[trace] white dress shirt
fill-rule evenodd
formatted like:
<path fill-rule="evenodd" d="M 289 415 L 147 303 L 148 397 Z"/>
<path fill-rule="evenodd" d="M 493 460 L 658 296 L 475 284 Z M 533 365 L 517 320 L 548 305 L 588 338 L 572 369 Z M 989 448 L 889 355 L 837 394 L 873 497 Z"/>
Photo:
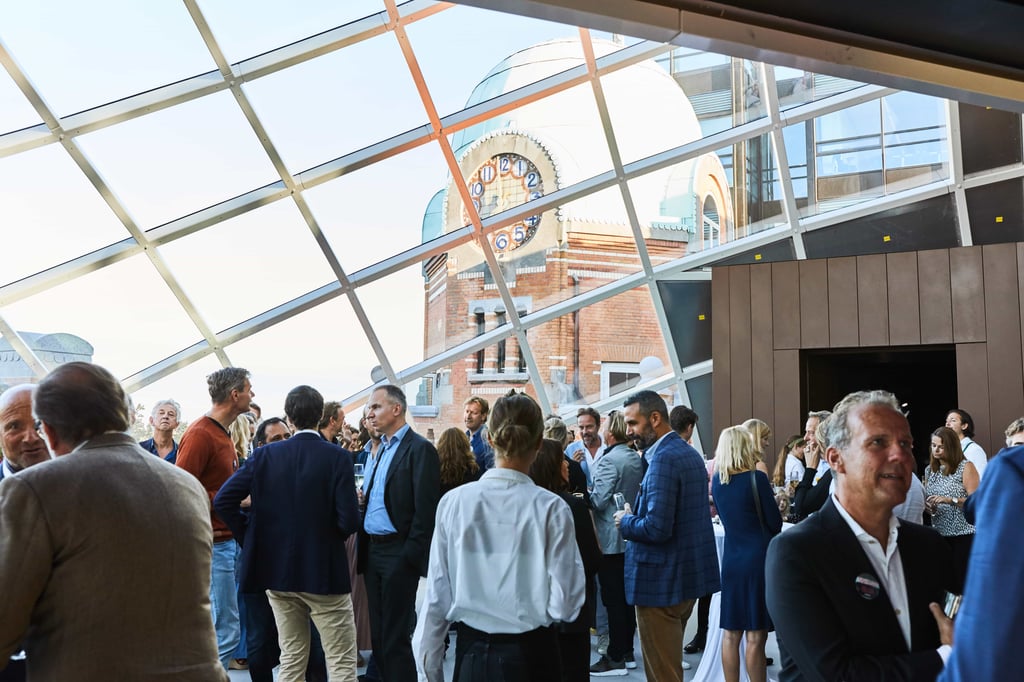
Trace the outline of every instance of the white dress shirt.
<path fill-rule="evenodd" d="M 965 458 L 973 464 L 978 473 L 979 483 L 982 478 L 988 462 L 987 454 L 984 449 L 970 438 L 965 436 L 960 442 Z"/>
<path fill-rule="evenodd" d="M 898 535 L 899 521 L 895 514 L 890 514 L 888 539 L 884 550 L 878 541 L 866 531 L 859 524 L 845 509 L 837 497 L 833 496 L 833 500 L 838 511 L 855 536 L 875 571 L 876 576 L 887 594 L 906 642 L 908 652 L 913 650 L 912 645 L 908 595 L 903 567 L 898 547 Z"/>
<path fill-rule="evenodd" d="M 444 637 L 450 623 L 459 622 L 486 633 L 524 633 L 557 621 L 574 621 L 585 600 L 585 581 L 583 565 L 576 543 L 572 514 L 564 499 L 535 485 L 529 477 L 512 469 L 497 468 L 486 471 L 479 481 L 463 485 L 446 494 L 439 502 L 429 561 L 426 592 L 412 644 L 420 680 L 442 682 Z"/>
<path fill-rule="evenodd" d="M 785 466 L 785 479 L 784 483 L 800 482 L 804 475 L 806 467 L 803 461 L 793 454 L 788 454 Z"/>

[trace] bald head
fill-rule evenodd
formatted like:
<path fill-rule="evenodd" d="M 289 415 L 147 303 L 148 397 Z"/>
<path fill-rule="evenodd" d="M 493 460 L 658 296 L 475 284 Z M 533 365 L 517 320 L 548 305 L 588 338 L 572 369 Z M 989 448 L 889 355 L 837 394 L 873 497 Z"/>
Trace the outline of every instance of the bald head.
<path fill-rule="evenodd" d="M 32 413 L 32 399 L 35 388 L 32 384 L 22 384 L 10 388 L 0 395 L 0 443 L 2 447 L 4 459 L 8 461 L 8 466 L 16 471 L 50 459 L 49 450 L 37 431 Z"/>
<path fill-rule="evenodd" d="M 125 431 L 128 427 L 128 407 L 125 394 L 119 383 L 109 371 L 98 365 L 82 362 L 71 362 L 59 366 L 48 374 L 37 387 L 34 402 L 34 410 L 44 429 L 56 454 L 64 454 L 85 440 L 108 431 Z"/>

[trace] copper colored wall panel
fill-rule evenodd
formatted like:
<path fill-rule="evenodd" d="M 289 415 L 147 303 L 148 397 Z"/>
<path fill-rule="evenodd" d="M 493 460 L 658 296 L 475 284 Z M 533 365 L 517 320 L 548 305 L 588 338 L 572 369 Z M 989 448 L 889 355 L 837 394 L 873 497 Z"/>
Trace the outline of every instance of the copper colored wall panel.
<path fill-rule="evenodd" d="M 1018 297 L 1017 249 L 1015 244 L 999 244 L 983 247 L 987 360 L 989 381 L 990 441 L 993 445 L 998 444 L 1005 428 L 1010 422 L 1024 414 L 1024 373 L 1022 369 L 1020 303 Z"/>
<path fill-rule="evenodd" d="M 751 416 L 764 420 L 772 427 L 772 434 L 769 445 L 769 450 L 775 452 L 778 434 L 772 422 L 774 415 L 774 376 L 772 298 L 772 270 L 770 264 L 750 266 L 751 327 L 752 339 L 751 357 L 752 361 L 752 409 Z"/>
<path fill-rule="evenodd" d="M 975 430 L 979 444 L 988 452 L 992 453 L 992 446 L 989 415 L 989 381 L 987 351 L 985 343 L 956 344 L 958 407 L 967 411 L 975 420 Z"/>
<path fill-rule="evenodd" d="M 775 413 L 772 428 L 777 437 L 778 447 L 775 448 L 776 452 L 783 445 L 782 441 L 790 435 L 803 432 L 803 417 L 800 406 L 799 361 L 799 350 L 775 350 L 774 355 L 774 397 Z"/>
<path fill-rule="evenodd" d="M 886 255 L 886 267 L 888 296 L 889 340 L 890 345 L 919 345 L 921 341 L 921 313 L 919 299 L 919 283 L 917 254 L 913 252 L 907 253 L 894 253 Z"/>
<path fill-rule="evenodd" d="M 729 320 L 729 268 L 712 268 L 712 342 L 713 353 L 712 392 L 714 443 L 704 445 L 706 452 L 717 443 L 717 434 L 731 423 L 731 376 Z"/>
<path fill-rule="evenodd" d="M 949 250 L 933 250 L 917 252 L 921 335 L 921 342 L 925 344 L 948 343 L 953 342 L 952 307 Z"/>
<path fill-rule="evenodd" d="M 888 305 L 886 255 L 857 256 L 858 310 L 860 346 L 885 346 L 889 344 Z"/>
<path fill-rule="evenodd" d="M 799 262 L 772 263 L 772 305 L 774 349 L 797 349 L 801 347 L 801 322 Z"/>
<path fill-rule="evenodd" d="M 729 296 L 729 321 L 731 376 L 731 412 L 732 424 L 750 418 L 752 412 L 752 338 L 751 331 L 750 266 L 734 266 L 729 268 L 730 285 Z"/>
<path fill-rule="evenodd" d="M 966 247 L 950 250 L 950 261 L 953 334 L 955 343 L 981 342 L 985 339 L 984 285 L 982 247 Z"/>
<path fill-rule="evenodd" d="M 831 347 L 856 347 L 859 343 L 857 268 L 855 257 L 832 258 L 827 261 L 828 277 L 828 305 L 829 339 Z"/>
<path fill-rule="evenodd" d="M 802 348 L 823 348 L 829 346 L 829 315 L 827 307 L 828 293 L 827 265 L 825 260 L 806 260 L 799 262 L 800 290 L 800 323 Z"/>

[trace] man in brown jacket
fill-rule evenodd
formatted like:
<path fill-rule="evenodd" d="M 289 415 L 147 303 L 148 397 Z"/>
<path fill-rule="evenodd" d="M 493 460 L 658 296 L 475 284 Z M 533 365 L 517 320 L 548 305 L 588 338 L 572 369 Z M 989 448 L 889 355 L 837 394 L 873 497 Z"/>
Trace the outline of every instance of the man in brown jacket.
<path fill-rule="evenodd" d="M 100 366 L 77 362 L 59 366 L 42 381 L 34 395 L 34 412 L 56 458 L 27 469 L 0 482 L 0 583 L 5 589 L 0 604 L 0 663 L 24 640 L 30 680 L 108 680 L 221 682 L 227 678 L 218 660 L 208 598 L 212 538 L 206 493 L 193 477 L 144 451 L 129 435 L 125 394 L 113 376 Z"/>

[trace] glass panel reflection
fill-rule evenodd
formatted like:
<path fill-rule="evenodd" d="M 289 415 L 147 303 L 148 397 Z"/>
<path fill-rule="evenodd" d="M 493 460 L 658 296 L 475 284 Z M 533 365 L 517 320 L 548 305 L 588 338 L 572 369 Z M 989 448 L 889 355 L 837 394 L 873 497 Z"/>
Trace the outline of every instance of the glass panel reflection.
<path fill-rule="evenodd" d="M 280 201 L 159 247 L 168 266 L 211 329 L 216 332 L 320 287 L 335 279 L 334 275 L 295 205 L 290 201 Z"/>
<path fill-rule="evenodd" d="M 326 401 L 332 400 L 341 401 L 370 382 L 370 371 L 378 362 L 346 297 L 341 296 L 263 330 L 231 345 L 226 350 L 232 361 L 250 370 L 254 376 L 253 383 L 259 394 L 257 400 L 267 416 L 282 414 L 285 396 L 294 387 L 303 384 L 311 385 L 321 393 Z M 278 356 L 287 356 L 288 362 L 275 361 Z"/>
<path fill-rule="evenodd" d="M 384 11 L 383 0 L 346 0 L 342 2 L 326 2 L 322 0 L 293 0 L 287 4 L 273 0 L 200 0 L 199 4 L 229 62 L 236 62 L 254 56 L 361 18 Z"/>
<path fill-rule="evenodd" d="M 258 115 L 290 171 L 294 173 L 372 144 L 380 140 L 427 123 L 427 116 L 393 33 L 386 33 L 247 83 L 244 87 Z"/>
<path fill-rule="evenodd" d="M 145 229 L 220 202 L 280 179 L 231 94 L 221 92 L 88 134 L 78 138 L 79 144 L 141 227 Z"/>
<path fill-rule="evenodd" d="M 136 391 L 131 394 L 137 409 L 141 407 L 145 408 L 143 413 L 147 418 L 156 402 L 167 399 L 175 400 L 181 405 L 180 423 L 191 423 L 203 417 L 210 409 L 211 405 L 206 378 L 209 374 L 220 369 L 221 365 L 215 356 L 211 354 L 193 363 L 186 366 L 163 378 Z M 255 403 L 262 405 L 262 392 L 259 374 L 253 373 L 252 384 L 256 394 Z M 281 413 L 264 410 L 264 417 Z M 246 367 L 252 372 L 252 368 Z"/>
<path fill-rule="evenodd" d="M 576 27 L 498 12 L 456 5 L 436 15 L 406 26 L 410 42 L 417 51 L 417 59 L 438 114 L 444 116 L 579 65 L 579 61 L 562 50 L 565 40 L 578 41 L 578 31 Z M 459 40 L 450 39 L 458 34 Z"/>
<path fill-rule="evenodd" d="M 146 256 L 139 255 L 114 264 L 5 307 L 2 313 L 16 330 L 41 333 L 70 333 L 82 338 L 95 349 L 93 361 L 106 367 L 118 377 L 126 377 L 201 340 L 201 335 L 181 308 Z"/>
<path fill-rule="evenodd" d="M 0 71 L 0 133 L 12 131 L 41 124 L 42 120 L 31 105 L 5 71 Z"/>
<path fill-rule="evenodd" d="M 788 67 L 775 66 L 774 68 L 780 109 L 784 110 L 855 89 L 864 85 L 860 82 L 828 75 L 815 73 Z"/>
<path fill-rule="evenodd" d="M 445 229 L 441 217 L 447 166 L 438 143 L 432 141 L 401 154 L 355 171 L 305 191 L 304 195 L 346 272 L 351 273 L 407 249 L 442 235 L 451 228 Z"/>
<path fill-rule="evenodd" d="M 52 0 L 47 2 L 4 2 L 0 8 L 0 24 L 5 45 L 58 116 L 64 116 L 152 88 L 216 69 L 216 65 L 183 3 L 142 3 L 131 0 L 106 0 L 100 3 L 78 2 L 74 0 Z"/>
<path fill-rule="evenodd" d="M 0 159 L 0 198 L 4 213 L 2 221 L 12 238 L 5 243 L 4 267 L 0 271 L 0 284 L 14 281 L 126 238 L 130 235 L 61 145 L 49 145 L 42 148 L 10 157 Z"/>

